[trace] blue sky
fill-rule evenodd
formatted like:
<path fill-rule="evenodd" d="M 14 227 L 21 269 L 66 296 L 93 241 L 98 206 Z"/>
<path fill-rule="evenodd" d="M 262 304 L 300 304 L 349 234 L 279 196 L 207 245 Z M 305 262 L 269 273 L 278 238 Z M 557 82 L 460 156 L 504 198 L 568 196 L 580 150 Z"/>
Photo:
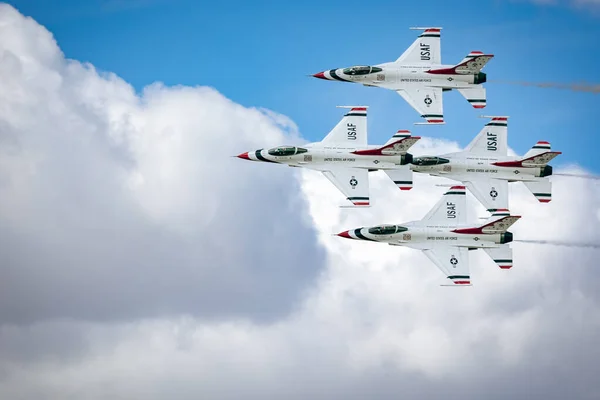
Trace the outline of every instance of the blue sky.
<path fill-rule="evenodd" d="M 396 59 L 415 38 L 418 32 L 407 30 L 411 26 L 442 26 L 442 62 L 450 64 L 458 63 L 470 50 L 479 50 L 497 55 L 485 68 L 489 80 L 548 82 L 600 82 L 598 63 L 600 56 L 600 5 L 578 8 L 568 1 L 554 3 L 525 1 L 453 2 L 451 11 L 446 1 L 415 2 L 383 1 L 296 2 L 228 1 L 215 2 L 143 0 L 42 1 L 23 0 L 10 2 L 21 12 L 32 17 L 51 31 L 67 57 L 93 63 L 98 69 L 114 72 L 139 89 L 158 80 L 168 85 L 212 86 L 234 101 L 246 106 L 265 107 L 289 116 L 297 123 L 302 134 L 309 140 L 320 140 L 338 121 L 342 113 L 335 105 L 369 105 L 369 141 L 374 144 L 383 142 L 398 129 L 410 129 L 414 134 L 458 141 L 464 147 L 481 128 L 484 121 L 476 117 L 482 112 L 471 108 L 459 93 L 446 93 L 444 106 L 446 126 L 413 126 L 420 118 L 401 97 L 390 91 L 316 79 L 306 76 L 322 70 L 359 64 L 374 64 Z M 538 140 L 550 140 L 554 149 L 564 152 L 553 164 L 576 163 L 596 173 L 600 172 L 594 135 L 598 128 L 592 117 L 600 111 L 600 94 L 507 85 L 490 82 L 488 86 L 488 104 L 483 114 L 509 115 L 509 146 L 522 155 Z"/>

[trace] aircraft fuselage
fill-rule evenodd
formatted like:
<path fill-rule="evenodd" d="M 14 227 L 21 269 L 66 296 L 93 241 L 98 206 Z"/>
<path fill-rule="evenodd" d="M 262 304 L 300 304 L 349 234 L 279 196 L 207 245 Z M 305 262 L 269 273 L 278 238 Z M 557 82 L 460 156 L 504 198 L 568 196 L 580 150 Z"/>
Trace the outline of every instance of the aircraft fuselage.
<path fill-rule="evenodd" d="M 419 249 L 426 249 L 440 244 L 458 247 L 465 247 L 470 249 L 483 248 L 495 248 L 512 241 L 512 233 L 508 232 L 502 233 L 482 233 L 479 229 L 466 226 L 450 227 L 443 225 L 424 225 L 418 221 L 397 225 L 386 225 L 353 229 L 337 235 L 343 237 L 360 240 L 383 242 L 393 245 L 404 246 Z M 449 218 L 456 215 L 456 205 L 449 201 L 446 205 Z"/>
<path fill-rule="evenodd" d="M 335 80 L 362 84 L 366 86 L 382 87 L 388 89 L 395 90 L 404 89 L 412 87 L 421 87 L 426 86 L 447 89 L 469 88 L 486 82 L 486 74 L 481 72 L 473 74 L 443 73 L 445 69 L 449 73 L 454 66 L 438 65 L 434 66 L 429 65 L 385 63 L 370 67 L 376 72 L 357 75 L 346 74 L 342 68 L 322 72 L 322 79 Z"/>
<path fill-rule="evenodd" d="M 518 157 L 504 157 L 482 156 L 463 152 L 459 153 L 453 153 L 430 158 L 440 161 L 432 165 L 419 165 L 411 164 L 410 169 L 415 172 L 425 173 L 436 176 L 441 176 L 457 180 L 464 180 L 475 179 L 479 177 L 491 178 L 509 181 L 509 182 L 522 181 L 536 181 L 541 177 L 551 175 L 552 171 L 551 167 L 547 166 L 541 167 L 528 167 L 518 166 Z M 417 163 L 425 157 L 415 157 L 413 162 Z M 494 165 L 497 163 L 506 163 L 511 164 L 515 164 L 510 166 Z"/>
<path fill-rule="evenodd" d="M 383 169 L 397 169 L 406 164 L 413 158 L 410 154 L 399 155 L 369 154 L 359 154 L 361 152 L 378 149 L 381 146 L 368 146 L 365 148 L 328 146 L 322 146 L 315 144 L 309 144 L 301 147 L 290 146 L 290 151 L 293 147 L 295 150 L 289 154 L 269 154 L 269 150 L 262 149 L 247 153 L 248 159 L 255 161 L 263 161 L 284 164 L 294 167 L 302 167 L 319 170 L 326 166 L 375 170 Z M 375 150 L 371 153 L 377 153 Z"/>

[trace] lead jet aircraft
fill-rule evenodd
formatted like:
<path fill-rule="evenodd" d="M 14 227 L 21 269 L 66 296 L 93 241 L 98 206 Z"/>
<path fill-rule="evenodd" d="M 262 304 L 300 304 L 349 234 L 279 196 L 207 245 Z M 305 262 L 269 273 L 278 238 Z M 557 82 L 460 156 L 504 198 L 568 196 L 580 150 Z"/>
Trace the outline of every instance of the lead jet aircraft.
<path fill-rule="evenodd" d="M 427 121 L 416 124 L 444 124 L 442 92 L 457 89 L 474 108 L 484 108 L 486 104 L 486 90 L 482 85 L 486 80 L 486 74 L 481 71 L 488 61 L 495 56 L 477 51 L 472 51 L 459 63 L 455 65 L 443 65 L 441 61 L 440 28 L 409 28 L 424 31 L 404 53 L 395 61 L 370 66 L 362 65 L 329 70 L 313 74 L 316 78 L 346 82 L 359 83 L 366 86 L 379 87 L 396 91 L 400 95 Z"/>
<path fill-rule="evenodd" d="M 552 175 L 553 168 L 547 164 L 562 152 L 551 151 L 550 143 L 545 141 L 538 141 L 523 157 L 515 156 L 508 156 L 507 135 L 507 125 L 508 117 L 490 116 L 491 119 L 471 142 L 464 151 L 434 156 L 413 157 L 410 165 L 406 165 L 406 175 L 398 171 L 397 176 L 404 180 L 412 181 L 412 171 L 436 176 L 440 176 L 462 182 L 481 203 L 488 209 L 508 209 L 508 183 L 522 181 L 540 202 L 546 203 L 551 201 L 551 191 L 552 183 L 548 177 Z"/>
<path fill-rule="evenodd" d="M 471 285 L 468 250 L 483 249 L 501 269 L 509 269 L 513 266 L 512 249 L 508 244 L 513 240 L 513 234 L 507 231 L 521 216 L 511 216 L 508 210 L 494 210 L 491 216 L 482 224 L 467 224 L 466 193 L 464 186 L 452 186 L 422 220 L 408 222 L 397 225 L 386 225 L 358 228 L 339 233 L 336 235 L 345 238 L 386 243 L 397 246 L 404 246 L 420 250 L 452 281 L 454 285 Z"/>
<path fill-rule="evenodd" d="M 411 155 L 407 155 L 407 150 L 421 138 L 412 136 L 409 131 L 399 131 L 390 138 L 383 146 L 367 144 L 367 106 L 337 106 L 341 108 L 351 108 L 322 141 L 299 146 L 277 146 L 266 151 L 262 149 L 243 153 L 236 157 L 247 160 L 286 164 L 292 167 L 302 167 L 320 171 L 341 191 L 354 206 L 370 206 L 368 171 L 383 170 L 401 190 L 408 190 L 412 188 L 412 182 L 402 181 L 399 176 L 407 176 L 407 169 L 399 170 L 397 169 L 411 161 Z"/>

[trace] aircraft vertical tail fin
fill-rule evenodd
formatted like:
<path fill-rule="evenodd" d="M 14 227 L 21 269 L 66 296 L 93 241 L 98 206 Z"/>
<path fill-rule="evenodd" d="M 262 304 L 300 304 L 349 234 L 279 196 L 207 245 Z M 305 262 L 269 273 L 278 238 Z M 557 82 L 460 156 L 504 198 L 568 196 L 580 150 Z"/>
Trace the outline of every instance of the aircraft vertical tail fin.
<path fill-rule="evenodd" d="M 512 268 L 513 264 L 513 249 L 507 245 L 505 245 L 495 248 L 482 248 L 498 266 L 502 269 L 508 269 Z"/>
<path fill-rule="evenodd" d="M 322 139 L 321 143 L 329 145 L 350 145 L 358 147 L 362 147 L 367 146 L 367 114 L 368 106 L 336 106 L 339 108 L 346 108 L 350 109 L 328 134 Z"/>
<path fill-rule="evenodd" d="M 412 30 L 424 30 L 419 36 L 402 54 L 394 63 L 424 63 L 433 65 L 437 65 L 441 64 L 441 58 L 440 35 L 441 27 L 413 27 Z"/>
<path fill-rule="evenodd" d="M 466 190 L 465 186 L 460 186 L 456 185 L 451 187 L 446 192 L 438 201 L 430 211 L 422 219 L 426 224 L 430 223 L 434 224 L 443 223 L 448 226 L 459 226 L 465 223 L 467 211 L 466 206 Z"/>

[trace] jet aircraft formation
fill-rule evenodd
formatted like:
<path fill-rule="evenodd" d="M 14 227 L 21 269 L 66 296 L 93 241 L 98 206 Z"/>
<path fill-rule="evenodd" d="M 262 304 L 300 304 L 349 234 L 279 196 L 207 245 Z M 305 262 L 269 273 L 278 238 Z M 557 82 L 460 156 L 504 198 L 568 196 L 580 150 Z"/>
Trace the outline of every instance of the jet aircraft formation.
<path fill-rule="evenodd" d="M 501 269 L 510 269 L 513 264 L 511 242 L 514 235 L 507 230 L 522 217 L 511 215 L 509 208 L 508 183 L 521 181 L 541 203 L 550 202 L 552 168 L 548 163 L 562 152 L 552 151 L 549 142 L 539 141 L 523 156 L 508 156 L 508 116 L 482 116 L 489 120 L 463 151 L 437 155 L 413 156 L 408 150 L 421 138 L 406 130 L 398 130 L 384 145 L 369 145 L 367 138 L 367 106 L 337 106 L 349 110 L 321 141 L 299 146 L 283 145 L 266 150 L 260 149 L 239 154 L 240 159 L 308 168 L 322 172 L 346 197 L 350 204 L 344 207 L 370 207 L 369 172 L 382 170 L 400 190 L 410 190 L 413 186 L 413 173 L 444 177 L 456 182 L 421 220 L 408 222 L 350 229 L 336 235 L 343 238 L 385 243 L 419 249 L 437 266 L 454 285 L 471 286 L 468 250 L 483 249 Z M 381 87 L 396 91 L 427 121 L 416 124 L 429 125 L 444 124 L 442 92 L 457 89 L 476 110 L 486 107 L 485 73 L 480 70 L 495 56 L 473 50 L 457 65 L 442 65 L 440 53 L 440 27 L 413 28 L 424 31 L 396 61 L 369 66 L 356 66 L 328 70 L 314 74 L 316 78 Z M 468 222 L 466 212 L 466 192 L 467 188 L 491 215 L 482 223 Z"/>

